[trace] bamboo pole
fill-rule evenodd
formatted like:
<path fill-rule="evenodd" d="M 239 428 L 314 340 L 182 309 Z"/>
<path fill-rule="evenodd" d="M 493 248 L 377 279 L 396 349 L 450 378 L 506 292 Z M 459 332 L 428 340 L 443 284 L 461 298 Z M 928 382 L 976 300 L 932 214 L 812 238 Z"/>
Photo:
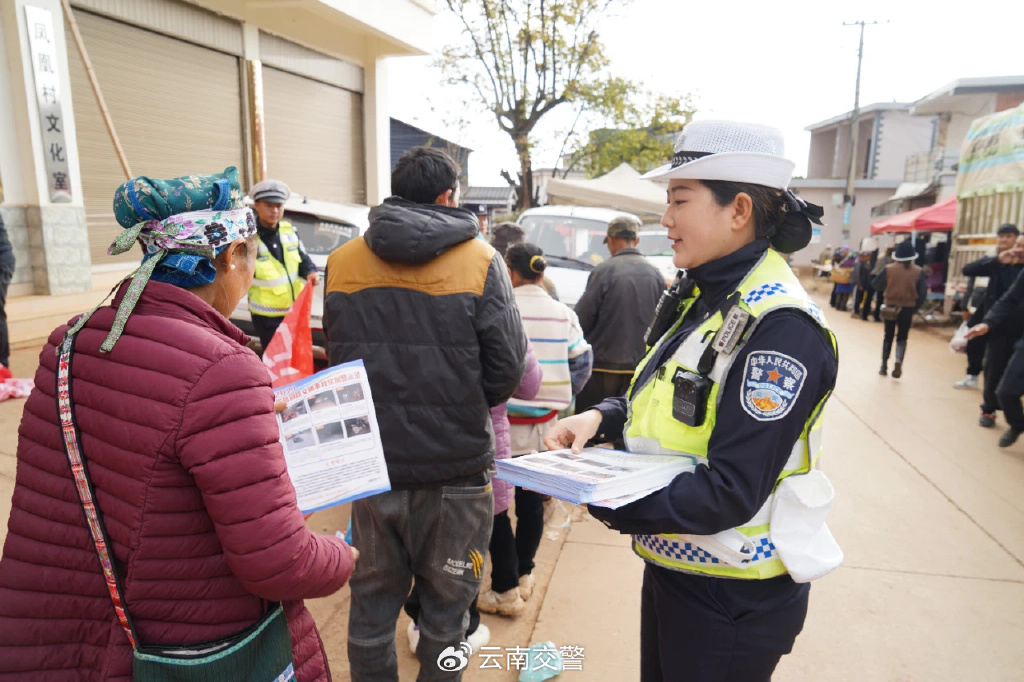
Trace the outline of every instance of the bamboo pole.
<path fill-rule="evenodd" d="M 120 164 L 127 180 L 131 180 L 134 176 L 131 171 L 125 154 L 122 148 L 104 99 L 76 21 L 69 0 L 62 0 L 62 5 L 82 60 L 107 130 L 115 149 Z"/>

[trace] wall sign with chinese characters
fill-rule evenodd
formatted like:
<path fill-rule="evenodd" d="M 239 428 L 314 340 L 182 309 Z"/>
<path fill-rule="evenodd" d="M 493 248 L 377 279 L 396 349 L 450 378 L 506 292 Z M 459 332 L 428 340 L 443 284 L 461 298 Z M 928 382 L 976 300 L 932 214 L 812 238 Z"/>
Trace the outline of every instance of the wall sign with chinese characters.
<path fill-rule="evenodd" d="M 65 136 L 65 128 L 60 96 L 60 82 L 52 14 L 44 8 L 25 5 L 25 13 L 40 122 L 47 179 L 51 201 L 56 203 L 71 202 L 72 194 Z"/>

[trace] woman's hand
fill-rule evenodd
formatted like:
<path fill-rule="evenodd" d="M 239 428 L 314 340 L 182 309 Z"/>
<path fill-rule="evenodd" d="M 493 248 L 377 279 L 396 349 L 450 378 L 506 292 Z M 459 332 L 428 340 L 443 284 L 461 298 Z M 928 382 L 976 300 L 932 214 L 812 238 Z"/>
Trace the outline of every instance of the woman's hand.
<path fill-rule="evenodd" d="M 982 336 L 990 332 L 989 325 L 982 323 L 970 328 L 966 333 L 966 338 L 971 339 Z"/>
<path fill-rule="evenodd" d="M 586 443 L 596 435 L 603 418 L 601 412 L 595 409 L 591 409 L 581 414 L 572 416 L 557 422 L 544 438 L 544 444 L 550 451 L 570 447 L 574 453 L 579 453 Z"/>
<path fill-rule="evenodd" d="M 358 560 L 360 555 L 359 550 L 354 547 L 350 546 L 353 562 L 359 561 Z"/>

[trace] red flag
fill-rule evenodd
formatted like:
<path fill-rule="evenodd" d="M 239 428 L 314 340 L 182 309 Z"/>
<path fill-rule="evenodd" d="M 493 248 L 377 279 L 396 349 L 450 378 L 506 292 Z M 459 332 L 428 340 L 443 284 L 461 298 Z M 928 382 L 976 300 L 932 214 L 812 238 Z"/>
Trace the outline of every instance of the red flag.
<path fill-rule="evenodd" d="M 313 285 L 307 283 L 272 338 L 264 352 L 263 361 L 270 374 L 273 388 L 277 388 L 304 378 L 313 374 L 312 336 L 309 323 L 312 303 Z"/>

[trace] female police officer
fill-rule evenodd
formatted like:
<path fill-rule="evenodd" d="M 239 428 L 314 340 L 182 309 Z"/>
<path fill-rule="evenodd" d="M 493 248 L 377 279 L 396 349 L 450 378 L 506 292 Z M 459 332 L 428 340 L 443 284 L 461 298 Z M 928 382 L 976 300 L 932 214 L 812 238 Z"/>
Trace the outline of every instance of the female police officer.
<path fill-rule="evenodd" d="M 831 501 L 831 486 L 815 466 L 820 454 L 822 412 L 837 375 L 837 348 L 820 308 L 811 301 L 781 255 L 804 248 L 811 238 L 811 221 L 820 222 L 821 208 L 800 201 L 786 190 L 795 164 L 783 157 L 781 132 L 762 126 L 702 120 L 688 125 L 676 142 L 674 160 L 644 177 L 668 182 L 668 205 L 663 219 L 681 276 L 663 300 L 648 336 L 649 351 L 638 367 L 628 394 L 558 423 L 544 441 L 551 449 L 613 440 L 624 435 L 629 451 L 652 454 L 687 453 L 699 458 L 695 471 L 677 476 L 663 489 L 616 510 L 591 506 L 590 513 L 610 527 L 633 536 L 633 550 L 646 561 L 642 598 L 642 682 L 661 680 L 768 680 L 782 655 L 788 653 L 805 620 L 810 581 L 837 566 L 843 557 L 823 522 Z"/>

